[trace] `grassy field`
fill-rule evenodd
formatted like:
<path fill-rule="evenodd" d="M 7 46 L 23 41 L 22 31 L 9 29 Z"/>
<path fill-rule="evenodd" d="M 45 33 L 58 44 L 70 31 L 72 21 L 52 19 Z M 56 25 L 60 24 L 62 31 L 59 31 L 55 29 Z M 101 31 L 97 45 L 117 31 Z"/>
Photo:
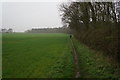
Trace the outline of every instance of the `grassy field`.
<path fill-rule="evenodd" d="M 72 51 L 71 43 L 69 37 L 69 35 L 65 34 L 41 34 L 33 33 L 35 34 L 29 33 L 14 33 L 12 34 L 3 34 L 2 43 L 3 62 L 2 65 L 3 74 L 3 78 L 74 78 L 75 76 L 75 66 L 73 56 L 71 53 Z M 109 57 L 104 55 L 103 52 L 94 51 L 85 45 L 81 43 L 75 39 L 72 39 L 74 43 L 75 47 L 77 51 L 79 62 L 80 74 L 80 78 L 116 78 L 120 77 L 120 69 L 116 61 Z"/>
<path fill-rule="evenodd" d="M 2 34 L 0 32 L 0 80 L 2 77 Z"/>
<path fill-rule="evenodd" d="M 18 33 L 14 33 L 12 34 L 3 34 L 3 39 L 2 37 L 3 42 L 2 46 L 3 54 L 3 78 L 55 78 L 74 77 L 73 58 L 70 52 L 70 43 L 69 36 L 65 34 L 38 34 Z"/>

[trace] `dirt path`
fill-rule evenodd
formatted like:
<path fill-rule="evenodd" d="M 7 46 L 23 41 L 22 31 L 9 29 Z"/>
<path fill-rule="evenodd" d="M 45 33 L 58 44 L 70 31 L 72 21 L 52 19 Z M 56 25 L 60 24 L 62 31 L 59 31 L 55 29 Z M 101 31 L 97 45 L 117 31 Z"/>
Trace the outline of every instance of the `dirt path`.
<path fill-rule="evenodd" d="M 75 78 L 79 78 L 80 76 L 80 74 L 79 63 L 78 56 L 76 50 L 76 49 L 72 40 L 73 39 L 70 39 L 71 41 L 72 48 L 74 60 L 75 66 Z"/>

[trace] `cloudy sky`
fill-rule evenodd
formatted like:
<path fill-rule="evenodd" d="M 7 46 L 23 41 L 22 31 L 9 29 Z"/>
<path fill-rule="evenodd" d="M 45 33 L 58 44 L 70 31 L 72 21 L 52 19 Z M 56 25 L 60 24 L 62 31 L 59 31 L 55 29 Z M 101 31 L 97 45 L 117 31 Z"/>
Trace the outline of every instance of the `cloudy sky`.
<path fill-rule="evenodd" d="M 2 3 L 0 1 L 0 29 L 2 25 Z"/>
<path fill-rule="evenodd" d="M 60 15 L 59 8 L 60 2 L 2 2 L 2 28 L 13 28 L 14 31 L 17 31 L 22 32 L 28 29 L 35 28 L 51 27 L 60 27 L 62 26 L 61 19 L 59 15 Z M 1 2 L 0 4 L 1 6 Z"/>

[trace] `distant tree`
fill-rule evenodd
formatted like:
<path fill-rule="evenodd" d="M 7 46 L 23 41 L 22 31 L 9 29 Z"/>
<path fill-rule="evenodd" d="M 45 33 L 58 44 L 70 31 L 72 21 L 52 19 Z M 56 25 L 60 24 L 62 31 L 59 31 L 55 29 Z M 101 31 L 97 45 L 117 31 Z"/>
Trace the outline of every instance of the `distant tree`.
<path fill-rule="evenodd" d="M 5 28 L 1 30 L 3 34 L 4 33 L 7 32 L 7 28 L 6 30 Z"/>
<path fill-rule="evenodd" d="M 11 29 L 10 27 L 7 32 L 10 33 L 14 32 L 13 31 L 12 27 Z"/>

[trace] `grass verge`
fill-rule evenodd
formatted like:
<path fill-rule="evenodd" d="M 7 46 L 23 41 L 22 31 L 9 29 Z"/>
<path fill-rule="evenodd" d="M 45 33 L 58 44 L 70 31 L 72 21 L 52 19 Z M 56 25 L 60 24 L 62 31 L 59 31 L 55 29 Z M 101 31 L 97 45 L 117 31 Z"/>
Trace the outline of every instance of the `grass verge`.
<path fill-rule="evenodd" d="M 91 49 L 85 45 L 74 39 L 73 40 L 75 45 L 77 49 L 79 56 L 79 62 L 80 62 L 79 64 L 80 68 L 81 78 L 120 78 L 120 69 L 118 65 L 114 60 L 107 56 L 103 56 L 105 55 L 101 52 L 95 51 Z"/>

